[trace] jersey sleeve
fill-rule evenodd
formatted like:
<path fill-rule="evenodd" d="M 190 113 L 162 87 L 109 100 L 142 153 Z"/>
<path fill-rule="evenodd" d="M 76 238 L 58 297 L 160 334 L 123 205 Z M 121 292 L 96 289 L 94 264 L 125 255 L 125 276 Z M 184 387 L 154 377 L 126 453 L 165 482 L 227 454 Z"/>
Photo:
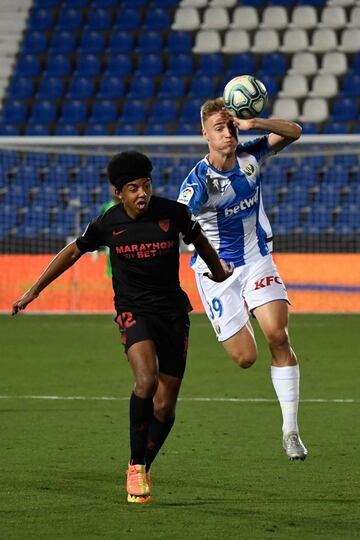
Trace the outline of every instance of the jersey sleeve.
<path fill-rule="evenodd" d="M 178 202 L 182 203 L 189 207 L 194 215 L 196 215 L 198 211 L 208 199 L 208 194 L 204 180 L 201 176 L 201 166 L 198 164 L 189 174 L 182 184 L 179 191 Z"/>
<path fill-rule="evenodd" d="M 257 161 L 261 164 L 267 157 L 271 156 L 275 153 L 273 149 L 270 145 L 268 139 L 268 135 L 265 136 L 261 137 L 239 144 L 236 151 L 237 155 L 242 155 L 240 154 L 244 152 L 253 155 Z"/>
<path fill-rule="evenodd" d="M 85 230 L 81 236 L 76 239 L 76 244 L 79 250 L 83 253 L 90 251 L 96 251 L 99 247 L 104 245 L 104 241 L 102 239 L 101 229 L 99 225 L 99 218 L 88 224 Z"/>
<path fill-rule="evenodd" d="M 185 244 L 191 244 L 197 238 L 201 231 L 201 228 L 198 222 L 197 222 L 190 209 L 180 205 L 181 206 L 180 217 L 180 231 L 182 235 Z"/>

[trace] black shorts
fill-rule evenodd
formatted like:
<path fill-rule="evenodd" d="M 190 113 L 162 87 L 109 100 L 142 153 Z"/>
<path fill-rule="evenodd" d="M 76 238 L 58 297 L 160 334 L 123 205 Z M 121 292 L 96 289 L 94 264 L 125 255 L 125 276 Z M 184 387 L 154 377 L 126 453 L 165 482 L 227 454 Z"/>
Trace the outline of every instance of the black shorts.
<path fill-rule="evenodd" d="M 187 314 L 177 316 L 157 317 L 153 315 L 136 315 L 131 312 L 121 312 L 115 320 L 119 326 L 126 354 L 128 350 L 135 343 L 146 340 L 150 340 L 154 342 L 157 354 L 159 366 L 159 372 L 175 377 L 182 378 L 185 372 L 187 353 L 190 322 Z"/>

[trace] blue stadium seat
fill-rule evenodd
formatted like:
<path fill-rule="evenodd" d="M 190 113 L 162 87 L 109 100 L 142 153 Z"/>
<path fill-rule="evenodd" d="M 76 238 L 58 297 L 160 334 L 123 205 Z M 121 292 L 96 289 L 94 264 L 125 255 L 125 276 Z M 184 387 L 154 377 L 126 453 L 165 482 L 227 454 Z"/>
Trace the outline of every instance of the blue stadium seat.
<path fill-rule="evenodd" d="M 60 13 L 57 26 L 58 30 L 81 30 L 84 25 L 84 19 L 81 10 L 75 9 L 75 6 L 71 7 L 64 7 Z"/>
<path fill-rule="evenodd" d="M 60 77 L 69 75 L 71 71 L 71 64 L 69 58 L 63 54 L 56 54 L 54 55 L 49 55 L 47 61 L 45 69 L 46 74 L 49 75 L 59 76 Z"/>
<path fill-rule="evenodd" d="M 180 117 L 180 121 L 185 123 L 192 124 L 196 124 L 200 125 L 200 110 L 203 100 L 197 99 L 188 99 L 184 104 Z"/>
<path fill-rule="evenodd" d="M 147 118 L 148 114 L 147 107 L 142 100 L 136 100 L 128 99 L 124 104 L 122 113 L 121 118 L 121 123 L 143 123 Z"/>
<path fill-rule="evenodd" d="M 37 97 L 45 99 L 50 99 L 61 98 L 64 94 L 64 83 L 62 79 L 57 77 L 51 76 L 44 76 L 41 80 L 39 86 Z"/>
<path fill-rule="evenodd" d="M 101 31 L 91 30 L 87 29 L 87 30 L 83 32 L 80 42 L 79 50 L 82 54 L 87 53 L 98 53 L 103 51 L 105 47 L 105 40 L 104 35 Z"/>
<path fill-rule="evenodd" d="M 305 222 L 303 228 L 305 234 L 314 233 L 320 233 L 329 228 L 332 224 L 332 215 L 331 211 L 327 205 L 322 203 L 315 203 L 308 214 Z"/>
<path fill-rule="evenodd" d="M 348 126 L 348 122 L 330 121 L 326 122 L 322 128 L 322 133 L 327 134 L 345 134 L 350 132 L 350 130 Z"/>
<path fill-rule="evenodd" d="M 170 133 L 168 126 L 165 124 L 150 123 L 145 127 L 143 135 L 169 135 Z"/>
<path fill-rule="evenodd" d="M 41 124 L 30 122 L 32 123 L 27 124 L 25 131 L 25 135 L 34 136 L 46 136 L 50 135 L 49 125 L 45 124 Z"/>
<path fill-rule="evenodd" d="M 269 97 L 275 97 L 278 93 L 279 89 L 277 80 L 275 76 L 271 76 L 266 74 L 262 72 L 258 72 L 256 75 L 263 83 L 267 89 L 267 93 Z"/>
<path fill-rule="evenodd" d="M 64 136 L 75 136 L 79 135 L 79 130 L 77 126 L 73 124 L 70 124 L 61 122 L 56 125 L 55 131 L 55 135 Z"/>
<path fill-rule="evenodd" d="M 317 124 L 310 122 L 305 122 L 301 124 L 303 134 L 317 134 L 319 128 Z"/>
<path fill-rule="evenodd" d="M 91 76 L 95 76 L 100 74 L 102 68 L 100 59 L 96 55 L 84 53 L 79 56 L 76 65 L 76 71 L 77 75 L 86 76 L 86 77 Z"/>
<path fill-rule="evenodd" d="M 177 106 L 175 100 L 163 99 L 159 99 L 154 103 L 149 119 L 150 122 L 163 123 L 174 122 L 177 118 Z"/>
<path fill-rule="evenodd" d="M 92 135 L 99 136 L 110 135 L 109 131 L 104 124 L 96 123 L 91 122 L 86 126 L 84 134 L 87 135 Z"/>
<path fill-rule="evenodd" d="M 11 99 L 20 100 L 23 98 L 27 98 L 32 97 L 33 93 L 34 83 L 33 85 L 33 80 L 29 77 L 16 76 L 13 77 L 7 90 L 7 97 Z"/>
<path fill-rule="evenodd" d="M 112 19 L 110 13 L 106 9 L 98 8 L 91 8 L 89 16 L 87 22 L 88 28 L 95 30 L 106 31 L 110 29 L 112 25 Z"/>
<path fill-rule="evenodd" d="M 181 53 L 177 55 L 172 55 L 169 59 L 168 69 L 167 70 L 166 75 L 190 76 L 194 73 L 194 62 L 192 56 L 184 53 Z"/>
<path fill-rule="evenodd" d="M 28 23 L 28 30 L 33 32 L 34 31 L 46 31 L 52 29 L 54 21 L 54 15 L 52 11 L 48 9 L 42 8 L 35 8 L 31 12 Z"/>
<path fill-rule="evenodd" d="M 108 50 L 111 54 L 118 53 L 122 53 L 131 52 L 134 48 L 134 38 L 132 33 L 123 30 L 119 30 L 115 29 L 112 33 L 109 41 Z"/>
<path fill-rule="evenodd" d="M 298 207 L 288 203 L 281 203 L 278 208 L 279 210 L 276 215 L 275 219 L 273 223 L 274 231 L 275 232 L 278 225 L 286 226 L 288 232 L 292 231 L 300 226 L 300 216 Z"/>
<path fill-rule="evenodd" d="M 69 101 L 65 101 L 62 108 L 61 117 L 62 121 L 68 123 L 66 122 L 75 123 L 80 122 L 86 120 L 87 116 L 87 107 L 85 103 L 77 100 L 73 100 Z"/>
<path fill-rule="evenodd" d="M 121 78 L 107 74 L 102 78 L 99 91 L 96 98 L 109 99 L 117 99 L 123 97 L 125 92 L 125 83 Z"/>
<path fill-rule="evenodd" d="M 107 65 L 106 72 L 109 76 L 126 76 L 131 74 L 133 69 L 132 60 L 130 56 L 126 54 L 114 54 L 116 55 L 111 55 L 108 59 Z"/>
<path fill-rule="evenodd" d="M 126 136 L 136 136 L 141 134 L 141 132 L 140 127 L 136 124 L 126 124 L 122 122 L 120 122 L 116 128 L 114 133 L 115 135 Z"/>
<path fill-rule="evenodd" d="M 19 76 L 33 76 L 37 75 L 40 71 L 40 63 L 39 58 L 35 55 L 26 54 L 20 56 L 17 61 L 15 70 L 15 74 Z"/>
<path fill-rule="evenodd" d="M 198 135 L 200 134 L 200 130 L 199 123 L 192 124 L 188 123 L 179 123 L 176 128 L 174 134 L 175 135 Z"/>
<path fill-rule="evenodd" d="M 62 0 L 37 0 L 36 4 L 37 4 L 38 7 L 43 8 L 50 8 L 59 6 L 62 2 Z"/>
<path fill-rule="evenodd" d="M 125 6 L 120 9 L 117 14 L 115 25 L 118 30 L 136 30 L 141 27 L 141 15 L 139 11 L 135 9 Z"/>
<path fill-rule="evenodd" d="M 204 76 L 195 77 L 192 81 L 188 95 L 196 98 L 197 97 L 210 98 L 217 94 L 217 90 L 214 78 L 203 75 Z"/>
<path fill-rule="evenodd" d="M 353 99 L 347 98 L 337 98 L 335 102 L 332 107 L 331 114 L 331 118 L 336 121 L 345 121 L 349 120 L 350 121 L 356 119 L 358 116 L 358 110 L 357 103 Z"/>
<path fill-rule="evenodd" d="M 155 91 L 155 87 L 154 80 L 151 78 L 143 76 L 139 76 L 141 77 L 136 77 L 131 81 L 130 86 L 128 93 L 128 98 L 137 99 L 145 99 L 154 96 Z"/>
<path fill-rule="evenodd" d="M 360 73 L 353 72 L 349 72 L 345 77 L 342 84 L 342 95 L 345 97 L 352 97 L 357 98 L 360 94 Z"/>
<path fill-rule="evenodd" d="M 76 38 L 74 33 L 66 30 L 59 31 L 54 31 L 52 35 L 50 46 L 50 53 L 55 54 L 66 54 L 72 52 L 76 49 L 77 44 L 76 43 Z"/>
<path fill-rule="evenodd" d="M 63 0 L 63 8 L 70 8 L 68 7 L 76 8 L 80 8 L 87 7 L 89 3 L 90 0 Z"/>
<path fill-rule="evenodd" d="M 3 121 L 8 122 L 12 124 L 17 124 L 25 121 L 28 115 L 26 106 L 23 102 L 16 100 L 12 101 L 8 101 L 4 106 L 1 112 L 2 117 Z"/>
<path fill-rule="evenodd" d="M 146 6 L 147 3 L 148 5 L 148 0 L 123 0 L 122 4 L 125 6 L 129 7 L 140 8 Z"/>
<path fill-rule="evenodd" d="M 224 59 L 223 55 L 219 54 L 205 54 L 200 57 L 199 69 L 198 67 L 197 75 L 214 76 L 224 75 L 223 74 L 225 70 Z"/>
<path fill-rule="evenodd" d="M 255 63 L 254 56 L 250 53 L 241 53 L 231 56 L 229 67 L 227 74 L 229 80 L 234 77 L 240 75 L 244 73 L 249 73 L 247 74 L 255 73 L 256 69 L 256 65 Z"/>
<path fill-rule="evenodd" d="M 191 35 L 189 32 L 177 31 L 170 31 L 167 38 L 166 49 L 169 53 L 174 55 L 182 53 L 190 53 L 193 45 L 193 40 Z"/>
<path fill-rule="evenodd" d="M 284 54 L 278 53 L 272 53 L 263 55 L 260 67 L 261 72 L 271 76 L 280 76 L 285 74 L 288 68 L 286 58 Z"/>
<path fill-rule="evenodd" d="M 45 32 L 34 31 L 26 34 L 21 46 L 21 49 L 23 53 L 33 54 L 37 54 L 42 53 L 46 51 L 48 46 L 48 39 Z"/>
<path fill-rule="evenodd" d="M 136 71 L 135 75 L 156 76 L 162 74 L 164 69 L 162 57 L 160 55 L 151 53 L 152 54 L 144 54 L 140 56 L 139 62 Z"/>
<path fill-rule="evenodd" d="M 33 103 L 31 112 L 30 117 L 30 121 L 33 123 L 39 124 L 51 122 L 55 120 L 57 116 L 57 107 L 55 103 L 50 101 L 44 100 L 40 100 L 42 101 L 37 101 Z"/>
<path fill-rule="evenodd" d="M 111 101 L 107 100 L 102 100 L 100 101 L 95 101 L 93 104 L 91 114 L 89 119 L 92 123 L 96 124 L 114 122 L 117 118 L 117 108 L 115 104 Z"/>
<path fill-rule="evenodd" d="M 316 195 L 315 201 L 318 205 L 318 203 L 327 205 L 329 209 L 333 208 L 339 204 L 340 204 L 341 194 L 341 190 L 339 187 L 332 184 L 322 184 L 318 191 Z"/>
<path fill-rule="evenodd" d="M 150 30 L 162 31 L 167 29 L 170 27 L 171 23 L 169 12 L 161 7 L 157 7 L 153 9 L 148 9 L 143 25 L 143 29 Z"/>
<path fill-rule="evenodd" d="M 170 75 L 163 78 L 157 95 L 160 98 L 173 98 L 182 97 L 185 92 L 185 82 L 183 78 L 175 75 Z"/>
<path fill-rule="evenodd" d="M 324 171 L 324 176 L 323 181 L 327 184 L 332 184 L 339 187 L 347 185 L 349 180 L 349 170 L 345 167 L 343 163 L 338 163 L 334 165 L 329 165 Z"/>
<path fill-rule="evenodd" d="M 300 208 L 308 204 L 309 198 L 308 186 L 304 186 L 303 184 L 298 183 L 290 187 L 284 198 L 284 202 L 288 203 L 292 203 L 294 207 Z"/>
<path fill-rule="evenodd" d="M 163 38 L 161 32 L 151 31 L 144 31 L 139 34 L 137 51 L 141 53 L 145 54 L 158 52 L 162 50 L 163 46 Z"/>
<path fill-rule="evenodd" d="M 0 123 L 0 135 L 5 136 L 18 136 L 20 133 L 19 127 L 16 125 L 11 124 L 7 123 L 3 124 L 4 123 Z"/>
<path fill-rule="evenodd" d="M 92 0 L 92 8 L 96 9 L 99 8 L 106 8 L 117 7 L 118 5 L 118 0 Z"/>
<path fill-rule="evenodd" d="M 73 77 L 70 83 L 69 90 L 67 96 L 68 98 L 77 99 L 83 99 L 92 98 L 94 91 L 94 83 L 93 79 L 85 76 L 78 75 Z"/>

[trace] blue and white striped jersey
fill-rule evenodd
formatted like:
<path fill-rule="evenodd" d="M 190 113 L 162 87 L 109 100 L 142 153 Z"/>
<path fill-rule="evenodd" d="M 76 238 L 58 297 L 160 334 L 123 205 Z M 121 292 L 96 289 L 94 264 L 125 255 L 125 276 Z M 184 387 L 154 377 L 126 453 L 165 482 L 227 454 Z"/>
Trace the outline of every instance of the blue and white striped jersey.
<path fill-rule="evenodd" d="M 232 261 L 238 267 L 269 254 L 271 247 L 272 230 L 262 202 L 260 176 L 259 172 L 261 163 L 274 153 L 268 142 L 268 135 L 239 145 L 236 151 L 237 157 L 237 163 L 233 169 L 225 172 L 217 170 L 211 165 L 206 157 L 197 163 L 191 171 L 181 186 L 178 201 L 190 207 L 194 215 L 221 258 L 228 263 Z M 196 253 L 191 262 L 195 271 L 202 273 L 207 270 L 207 266 Z"/>

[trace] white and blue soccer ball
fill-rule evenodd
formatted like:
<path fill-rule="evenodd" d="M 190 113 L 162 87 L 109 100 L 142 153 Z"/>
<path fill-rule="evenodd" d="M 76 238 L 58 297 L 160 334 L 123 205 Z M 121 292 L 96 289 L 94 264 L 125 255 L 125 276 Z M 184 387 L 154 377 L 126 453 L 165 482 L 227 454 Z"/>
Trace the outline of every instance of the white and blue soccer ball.
<path fill-rule="evenodd" d="M 243 76 L 238 76 L 229 81 L 224 88 L 223 97 L 225 107 L 230 114 L 241 119 L 249 119 L 259 116 L 266 106 L 267 98 L 267 91 L 265 85 L 258 79 L 250 75 L 241 75 Z"/>

